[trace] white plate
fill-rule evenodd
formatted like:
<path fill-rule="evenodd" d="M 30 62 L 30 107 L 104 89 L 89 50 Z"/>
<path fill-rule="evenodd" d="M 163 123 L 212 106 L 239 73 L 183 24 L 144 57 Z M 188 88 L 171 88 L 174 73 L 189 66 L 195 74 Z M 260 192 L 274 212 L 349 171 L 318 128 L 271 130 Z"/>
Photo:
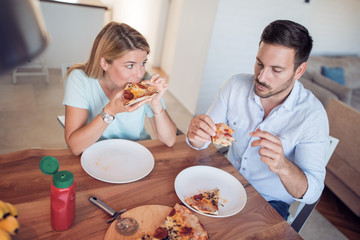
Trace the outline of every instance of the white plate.
<path fill-rule="evenodd" d="M 154 160 L 153 156 L 149 150 L 140 144 L 132 141 L 120 139 L 110 139 L 97 142 L 84 151 L 81 157 L 81 164 L 84 170 L 91 176 L 102 181 L 112 183 L 126 183 L 138 180 L 149 174 L 152 170 L 154 166 Z"/>
<path fill-rule="evenodd" d="M 178 174 L 175 180 L 175 191 L 180 200 L 189 208 L 203 215 L 213 217 L 226 217 L 234 215 L 242 210 L 246 203 L 247 199 L 246 191 L 240 182 L 235 177 L 223 170 L 209 166 L 194 166 L 185 169 Z M 213 215 L 202 213 L 191 207 L 185 202 L 185 198 L 198 194 L 203 191 L 212 190 L 216 188 L 220 189 L 219 210 L 219 215 Z"/>

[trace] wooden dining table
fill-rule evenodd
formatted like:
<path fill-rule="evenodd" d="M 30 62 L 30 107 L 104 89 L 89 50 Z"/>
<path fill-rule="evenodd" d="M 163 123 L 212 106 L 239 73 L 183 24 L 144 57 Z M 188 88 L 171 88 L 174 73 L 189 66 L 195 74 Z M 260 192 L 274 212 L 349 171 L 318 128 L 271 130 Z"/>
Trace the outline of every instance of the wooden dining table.
<path fill-rule="evenodd" d="M 103 239 L 109 227 L 107 220 L 111 217 L 88 200 L 92 194 L 115 210 L 130 209 L 145 205 L 160 205 L 172 207 L 177 203 L 182 203 L 175 193 L 174 184 L 176 176 L 184 169 L 192 166 L 203 165 L 212 166 L 223 170 L 234 176 L 245 188 L 247 199 L 245 207 L 238 213 L 232 216 L 219 218 L 205 216 L 195 213 L 212 240 L 239 239 L 302 239 L 300 235 L 282 218 L 224 156 L 218 152 L 214 144 L 203 150 L 194 150 L 187 145 L 184 135 L 179 135 L 173 147 L 168 147 L 157 140 L 147 140 L 138 142 L 151 152 L 155 161 L 154 168 L 147 176 L 135 182 L 120 184 L 107 183 L 96 179 L 87 174 L 82 167 L 80 162 L 81 156 L 74 156 L 69 149 L 28 149 L 0 155 L 0 200 L 12 203 L 16 206 L 19 212 L 18 220 L 20 224 L 19 233 L 11 239 Z M 41 172 L 39 168 L 39 163 L 43 156 L 53 156 L 60 162 L 60 170 L 67 170 L 73 172 L 76 188 L 76 214 L 74 222 L 68 230 L 60 232 L 55 231 L 51 228 L 50 217 L 50 188 L 52 177 Z"/>

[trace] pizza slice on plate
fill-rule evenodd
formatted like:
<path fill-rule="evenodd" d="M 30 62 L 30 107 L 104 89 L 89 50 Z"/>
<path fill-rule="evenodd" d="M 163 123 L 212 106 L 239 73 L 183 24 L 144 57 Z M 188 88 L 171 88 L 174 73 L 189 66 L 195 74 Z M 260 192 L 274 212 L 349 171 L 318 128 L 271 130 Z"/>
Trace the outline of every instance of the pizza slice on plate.
<path fill-rule="evenodd" d="M 197 217 L 186 207 L 181 205 L 177 203 L 166 218 L 162 223 L 156 230 L 152 237 L 154 237 L 161 240 L 166 239 L 201 240 L 209 240 L 208 235 L 204 228 Z"/>
<path fill-rule="evenodd" d="M 227 124 L 223 123 L 217 123 L 216 126 L 216 135 L 212 137 L 212 142 L 219 145 L 228 146 L 232 145 L 232 141 L 235 141 L 235 139 L 232 135 L 234 132 L 234 130 L 230 128 Z"/>
<path fill-rule="evenodd" d="M 218 211 L 219 195 L 220 191 L 217 187 L 216 189 L 208 191 L 205 191 L 195 195 L 185 198 L 185 202 L 195 209 L 202 213 L 214 215 L 218 215 Z"/>
<path fill-rule="evenodd" d="M 128 106 L 136 103 L 145 99 L 153 96 L 157 93 L 157 89 L 148 85 L 147 85 L 140 83 L 128 83 L 124 90 L 123 97 L 124 106 Z"/>

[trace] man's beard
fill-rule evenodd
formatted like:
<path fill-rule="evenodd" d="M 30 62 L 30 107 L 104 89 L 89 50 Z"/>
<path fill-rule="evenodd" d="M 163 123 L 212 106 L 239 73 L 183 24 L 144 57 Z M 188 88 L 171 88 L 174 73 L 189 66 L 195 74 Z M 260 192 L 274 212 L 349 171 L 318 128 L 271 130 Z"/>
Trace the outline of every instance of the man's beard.
<path fill-rule="evenodd" d="M 289 88 L 292 84 L 295 73 L 293 73 L 293 75 L 282 85 L 276 89 L 272 90 L 272 87 L 268 85 L 265 83 L 259 81 L 257 77 L 255 77 L 255 82 L 265 88 L 269 90 L 270 91 L 266 93 L 262 93 L 262 92 L 257 90 L 256 85 L 254 89 L 256 95 L 257 95 L 261 98 L 268 98 L 272 96 L 277 95 L 283 92 Z"/>

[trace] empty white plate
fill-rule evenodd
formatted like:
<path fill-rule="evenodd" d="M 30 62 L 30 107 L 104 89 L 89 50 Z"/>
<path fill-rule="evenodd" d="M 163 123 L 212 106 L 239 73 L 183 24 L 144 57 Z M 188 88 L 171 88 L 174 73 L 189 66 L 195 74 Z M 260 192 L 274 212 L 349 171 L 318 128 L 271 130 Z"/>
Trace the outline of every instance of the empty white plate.
<path fill-rule="evenodd" d="M 154 160 L 153 156 L 149 150 L 140 144 L 133 141 L 120 139 L 110 139 L 97 142 L 84 151 L 81 157 L 81 164 L 84 170 L 91 176 L 102 181 L 112 183 L 126 183 L 138 180 L 149 174 L 152 170 L 154 166 Z"/>

